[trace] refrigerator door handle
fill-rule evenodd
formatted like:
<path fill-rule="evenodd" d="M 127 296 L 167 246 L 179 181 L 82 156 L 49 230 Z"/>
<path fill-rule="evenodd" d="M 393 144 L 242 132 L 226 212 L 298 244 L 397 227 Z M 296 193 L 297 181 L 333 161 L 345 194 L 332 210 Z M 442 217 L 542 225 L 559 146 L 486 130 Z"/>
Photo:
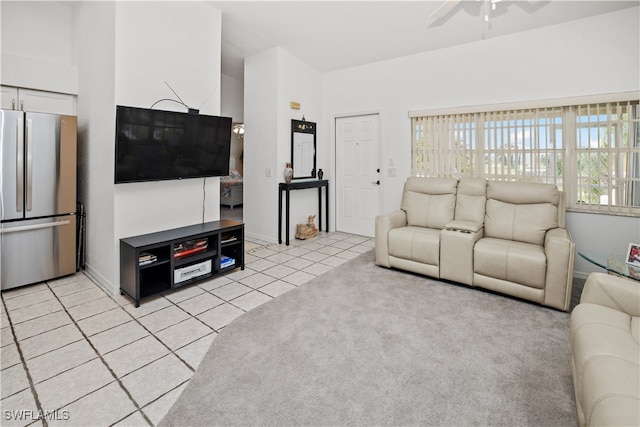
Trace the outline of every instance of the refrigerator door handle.
<path fill-rule="evenodd" d="M 70 222 L 70 220 L 64 220 L 62 221 L 57 221 L 27 226 L 22 226 L 7 228 L 0 229 L 0 234 L 7 234 L 16 232 L 27 231 L 46 228 L 61 226 L 68 225 Z"/>
<path fill-rule="evenodd" d="M 26 156 L 26 196 L 25 211 L 32 211 L 32 193 L 33 175 L 32 136 L 33 132 L 32 131 L 33 122 L 31 119 L 27 119 L 27 124 L 25 132 Z"/>
<path fill-rule="evenodd" d="M 22 121 L 19 117 L 16 121 L 16 211 L 22 212 L 24 199 L 23 197 L 24 175 L 24 157 L 23 153 L 24 151 L 22 129 Z"/>

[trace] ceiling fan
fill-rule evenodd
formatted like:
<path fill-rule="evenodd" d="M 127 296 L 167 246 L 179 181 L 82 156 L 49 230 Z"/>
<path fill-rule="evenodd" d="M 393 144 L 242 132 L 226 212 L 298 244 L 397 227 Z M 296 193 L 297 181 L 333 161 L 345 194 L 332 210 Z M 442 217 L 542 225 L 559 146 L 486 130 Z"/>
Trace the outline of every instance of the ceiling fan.
<path fill-rule="evenodd" d="M 430 16 L 430 18 L 437 19 L 444 17 L 463 0 L 445 0 Z M 488 21 L 489 15 L 489 6 L 490 4 L 491 10 L 495 10 L 496 4 L 503 0 L 484 0 L 486 5 L 485 21 Z M 475 0 L 478 1 L 483 1 L 481 0 Z"/>

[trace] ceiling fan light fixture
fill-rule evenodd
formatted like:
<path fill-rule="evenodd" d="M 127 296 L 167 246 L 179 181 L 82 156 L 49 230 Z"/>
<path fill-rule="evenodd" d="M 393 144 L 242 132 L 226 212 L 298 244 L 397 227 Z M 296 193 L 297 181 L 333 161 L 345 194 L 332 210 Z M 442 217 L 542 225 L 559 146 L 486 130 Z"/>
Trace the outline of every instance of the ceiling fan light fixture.
<path fill-rule="evenodd" d="M 432 19 L 439 19 L 444 17 L 456 7 L 462 0 L 444 0 L 441 4 L 429 17 Z M 485 13 L 484 17 L 485 21 L 489 21 L 489 16 L 490 10 L 496 10 L 496 4 L 503 0 L 484 0 L 485 4 Z M 475 0 L 478 1 L 483 1 L 481 0 Z"/>

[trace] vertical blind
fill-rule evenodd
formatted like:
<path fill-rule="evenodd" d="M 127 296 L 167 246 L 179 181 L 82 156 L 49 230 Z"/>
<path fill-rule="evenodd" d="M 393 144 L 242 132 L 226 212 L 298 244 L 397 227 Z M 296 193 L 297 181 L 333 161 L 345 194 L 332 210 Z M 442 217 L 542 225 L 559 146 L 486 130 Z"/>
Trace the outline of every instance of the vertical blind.
<path fill-rule="evenodd" d="M 413 141 L 413 176 L 459 177 L 472 176 L 493 180 L 552 183 L 567 193 L 568 206 L 570 210 L 640 216 L 640 113 L 637 100 L 630 101 L 567 106 L 560 106 L 471 113 L 423 115 L 412 117 Z"/>

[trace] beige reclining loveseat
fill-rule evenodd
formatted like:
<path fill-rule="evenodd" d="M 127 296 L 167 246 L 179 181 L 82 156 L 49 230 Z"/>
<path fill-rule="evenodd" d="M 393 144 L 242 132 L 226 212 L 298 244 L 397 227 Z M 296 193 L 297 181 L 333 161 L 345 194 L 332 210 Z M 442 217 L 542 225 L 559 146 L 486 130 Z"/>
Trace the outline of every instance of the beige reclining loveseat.
<path fill-rule="evenodd" d="M 535 302 L 564 311 L 568 311 L 571 293 L 575 245 L 565 226 L 564 194 L 552 184 L 542 184 L 488 181 L 476 178 L 434 178 L 412 177 L 405 182 L 400 210 L 376 217 L 376 264 L 484 288 Z"/>
<path fill-rule="evenodd" d="M 585 283 L 580 302 L 571 313 L 571 339 L 573 376 L 578 417 L 580 426 L 640 426 L 640 282 L 601 273 L 591 273 Z"/>

